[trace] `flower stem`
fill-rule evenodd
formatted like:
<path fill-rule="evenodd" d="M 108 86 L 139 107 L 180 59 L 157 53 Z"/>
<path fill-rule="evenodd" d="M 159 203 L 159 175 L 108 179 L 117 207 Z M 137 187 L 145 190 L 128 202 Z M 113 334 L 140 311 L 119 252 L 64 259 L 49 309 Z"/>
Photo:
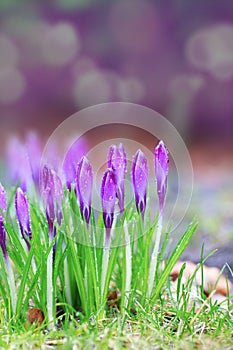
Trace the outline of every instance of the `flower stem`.
<path fill-rule="evenodd" d="M 67 303 L 71 306 L 73 305 L 72 298 L 71 288 L 70 282 L 71 284 L 69 273 L 67 257 L 66 257 L 64 261 L 64 272 L 65 288 L 65 292 Z"/>
<path fill-rule="evenodd" d="M 35 276 L 36 272 L 36 265 L 34 256 L 32 256 L 32 270 Z"/>
<path fill-rule="evenodd" d="M 130 289 L 131 289 L 132 270 L 132 258 L 130 242 L 130 237 L 126 220 L 124 220 L 124 224 L 125 240 L 126 248 L 125 246 L 126 252 L 126 264 L 125 269 L 126 267 L 125 284 L 125 288 L 124 307 L 127 308 L 128 306 Z"/>
<path fill-rule="evenodd" d="M 101 293 L 103 299 L 105 288 L 106 278 L 108 265 L 109 259 L 110 242 L 110 238 L 109 240 L 106 240 L 106 246 L 104 248 L 102 262 L 101 282 Z"/>
<path fill-rule="evenodd" d="M 15 314 L 16 310 L 17 297 L 15 283 L 14 277 L 13 270 L 10 263 L 8 256 L 7 256 L 5 260 L 7 270 L 8 280 L 9 287 L 10 291 L 11 301 L 13 313 Z"/>
<path fill-rule="evenodd" d="M 53 311 L 53 248 L 52 248 L 49 253 L 47 261 L 47 303 L 48 321 L 48 329 L 51 330 L 54 328 Z"/>
<path fill-rule="evenodd" d="M 156 237 L 155 243 L 151 258 L 149 273 L 148 281 L 148 285 L 147 296 L 149 298 L 151 296 L 154 284 L 154 282 L 156 270 L 158 258 L 158 254 L 161 236 L 162 229 L 163 215 L 163 211 L 161 210 L 159 214 L 158 222 L 157 226 Z"/>

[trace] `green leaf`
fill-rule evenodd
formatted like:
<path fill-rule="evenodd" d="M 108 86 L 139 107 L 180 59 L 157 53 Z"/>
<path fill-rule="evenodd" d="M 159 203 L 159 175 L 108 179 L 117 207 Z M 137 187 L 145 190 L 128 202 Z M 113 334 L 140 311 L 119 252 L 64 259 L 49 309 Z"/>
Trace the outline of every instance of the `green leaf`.
<path fill-rule="evenodd" d="M 161 275 L 155 288 L 155 290 L 151 300 L 153 302 L 157 299 L 161 290 L 170 274 L 171 271 L 178 260 L 186 248 L 194 233 L 197 227 L 197 222 L 194 222 L 190 224 L 180 240 L 177 245 L 167 263 Z"/>

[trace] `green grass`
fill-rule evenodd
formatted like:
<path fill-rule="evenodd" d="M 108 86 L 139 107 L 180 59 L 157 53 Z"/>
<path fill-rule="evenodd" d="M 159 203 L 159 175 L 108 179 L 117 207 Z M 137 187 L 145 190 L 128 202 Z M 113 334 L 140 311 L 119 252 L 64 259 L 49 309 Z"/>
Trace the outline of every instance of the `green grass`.
<path fill-rule="evenodd" d="M 211 348 L 216 349 L 231 349 L 233 332 L 231 316 L 230 312 L 226 311 L 216 306 L 206 306 L 196 320 L 190 330 L 190 323 L 195 314 L 195 311 L 186 311 L 177 309 L 169 301 L 163 302 L 159 301 L 155 306 L 152 312 L 145 311 L 140 305 L 136 305 L 137 314 L 128 318 L 122 331 L 122 318 L 117 312 L 105 319 L 100 321 L 94 320 L 85 321 L 81 323 L 74 319 L 61 330 L 52 331 L 49 333 L 39 330 L 26 330 L 19 326 L 16 331 L 10 334 L 3 329 L 0 345 L 3 349 L 11 346 L 18 349 L 41 348 L 72 349 L 80 348 L 85 349 L 129 349 L 133 348 L 142 349 L 199 349 L 197 348 L 207 349 Z"/>
<path fill-rule="evenodd" d="M 134 203 L 116 223 L 115 236 L 112 231 L 112 247 L 110 251 L 103 291 L 101 285 L 104 250 L 101 246 L 104 235 L 104 227 L 101 212 L 96 225 L 93 212 L 91 219 L 92 224 L 89 229 L 82 220 L 74 191 L 66 192 L 63 201 L 63 221 L 61 226 L 56 225 L 57 231 L 56 239 L 49 243 L 48 234 L 48 227 L 43 208 L 35 201 L 30 202 L 30 209 L 32 232 L 31 250 L 28 252 L 22 239 L 15 216 L 11 214 L 11 219 L 6 219 L 7 247 L 13 266 L 17 292 L 16 314 L 12 311 L 10 288 L 2 252 L 0 250 L 0 349 L 14 348 L 21 349 L 36 348 L 77 349 L 81 348 L 112 349 L 142 348 L 165 349 L 229 348 L 233 347 L 232 303 L 228 300 L 225 307 L 205 297 L 202 286 L 197 292 L 195 298 L 192 297 L 194 275 L 185 286 L 181 282 L 182 270 L 175 291 L 169 276 L 172 269 L 186 248 L 197 227 L 196 220 L 189 225 L 172 253 L 168 257 L 164 255 L 170 232 L 163 232 L 163 241 L 158 260 L 152 296 L 147 299 L 148 277 L 150 262 L 150 256 L 156 232 L 157 218 L 150 220 L 148 212 L 144 224 L 140 215 L 134 209 Z M 28 311 L 32 306 L 44 311 L 45 321 L 41 326 L 35 325 L 29 326 L 27 319 Z M 52 286 L 52 304 L 55 326 L 48 332 L 47 295 L 48 285 Z M 50 284 L 47 283 L 47 261 L 56 240 L 56 253 L 53 261 L 52 280 Z M 111 282 L 116 284 L 118 299 L 114 306 L 106 301 Z M 124 227 L 126 221 L 130 239 L 127 247 L 125 240 L 127 236 Z M 61 316 L 56 316 L 58 305 L 62 311 Z M 198 268 L 202 268 L 205 259 L 202 258 Z M 12 200 L 8 212 L 13 213 Z M 35 270 L 32 266 L 32 258 L 35 262 Z M 160 261 L 164 261 L 164 268 L 161 267 Z M 92 242 L 98 242 L 97 246 Z"/>

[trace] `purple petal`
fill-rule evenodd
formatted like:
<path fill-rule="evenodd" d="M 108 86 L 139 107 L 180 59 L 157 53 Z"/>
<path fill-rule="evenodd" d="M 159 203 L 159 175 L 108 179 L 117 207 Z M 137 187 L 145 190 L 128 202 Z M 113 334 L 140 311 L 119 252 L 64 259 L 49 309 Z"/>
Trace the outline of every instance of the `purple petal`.
<path fill-rule="evenodd" d="M 43 170 L 42 171 L 42 195 L 44 199 L 46 208 L 46 215 L 49 227 L 49 232 L 50 238 L 52 238 L 54 225 L 55 217 L 54 193 L 55 192 L 54 187 L 54 182 L 52 172 L 47 166 L 44 166 Z"/>
<path fill-rule="evenodd" d="M 163 142 L 161 140 L 155 149 L 155 176 L 157 184 L 157 194 L 158 192 L 160 210 L 163 210 L 167 186 L 167 179 L 169 167 L 169 163 L 168 152 Z"/>
<path fill-rule="evenodd" d="M 125 212 L 124 211 L 124 181 L 127 165 L 126 154 L 124 148 L 122 144 L 119 144 L 119 146 L 113 145 L 110 147 L 108 157 L 108 167 L 112 169 L 114 172 L 115 180 L 117 188 L 116 193 L 117 197 L 119 201 L 119 205 L 121 213 Z"/>
<path fill-rule="evenodd" d="M 116 188 L 115 177 L 113 172 L 112 169 L 107 169 L 103 176 L 101 188 L 101 196 L 103 213 L 104 223 L 106 228 L 112 228 L 114 210 L 115 206 L 116 198 Z"/>
<path fill-rule="evenodd" d="M 141 212 L 143 217 L 144 217 L 145 210 L 146 206 L 146 193 L 148 182 L 148 165 L 147 160 L 144 154 L 141 150 L 138 150 L 133 159 L 132 166 L 132 173 L 131 173 L 134 191 L 135 197 L 136 207 L 139 212 Z"/>
<path fill-rule="evenodd" d="M 6 193 L 4 188 L 0 182 L 0 207 L 4 215 L 6 215 L 7 207 L 7 202 Z M 0 221 L 3 221 L 4 220 L 1 211 L 0 214 Z"/>
<path fill-rule="evenodd" d="M 23 144 L 16 138 L 11 138 L 8 144 L 7 151 L 7 155 L 6 164 L 8 165 L 10 178 L 13 183 L 19 182 L 20 187 L 25 191 L 32 183 L 32 173 L 31 168 L 28 157 L 27 151 Z"/>
<path fill-rule="evenodd" d="M 30 164 L 32 175 L 34 182 L 38 189 L 39 183 L 39 179 L 40 165 L 42 153 L 42 148 L 41 143 L 39 138 L 36 134 L 31 132 L 27 136 L 26 146 Z"/>
<path fill-rule="evenodd" d="M 46 208 L 46 215 L 49 227 L 49 232 L 50 238 L 54 238 L 54 224 L 56 218 L 58 225 L 61 225 L 62 217 L 62 200 L 64 193 L 62 183 L 60 178 L 55 171 L 50 169 L 45 165 L 42 172 L 42 196 L 44 197 Z"/>
<path fill-rule="evenodd" d="M 92 194 L 93 178 L 93 174 L 91 165 L 87 158 L 84 156 L 78 164 L 77 168 L 76 181 L 76 186 L 78 194 L 79 204 L 80 202 L 80 208 L 82 215 L 84 215 L 86 219 L 86 221 L 88 224 L 90 219 L 91 203 Z"/>
<path fill-rule="evenodd" d="M 54 184 L 53 188 L 54 190 L 53 197 L 56 204 L 56 216 L 58 224 L 59 225 L 61 225 L 62 217 L 62 199 L 64 195 L 64 192 L 62 183 L 60 178 L 55 171 L 52 170 L 53 184 Z"/>
<path fill-rule="evenodd" d="M 63 165 L 63 171 L 65 176 L 67 187 L 70 191 L 72 183 L 74 185 L 75 183 L 77 166 L 81 159 L 87 152 L 87 146 L 85 141 L 83 138 L 76 141 L 75 141 L 68 151 L 65 158 Z"/>
<path fill-rule="evenodd" d="M 63 186 L 60 178 L 54 170 L 51 170 L 51 180 L 52 184 L 51 189 L 53 191 L 53 195 L 54 199 L 55 200 L 60 204 L 64 195 Z"/>
<path fill-rule="evenodd" d="M 4 223 L 4 219 L 1 212 L 0 213 L 0 244 L 4 257 L 5 261 L 8 257 L 6 247 L 6 233 Z M 0 182 L 0 208 L 2 211 L 4 215 L 6 215 L 7 207 L 7 202 L 6 193 L 4 188 Z"/>
<path fill-rule="evenodd" d="M 6 245 L 6 232 L 5 227 L 3 221 L 0 221 L 0 244 L 3 254 L 5 260 L 9 258 L 8 257 Z"/>
<path fill-rule="evenodd" d="M 27 199 L 23 192 L 21 188 L 18 188 L 16 192 L 15 201 L 15 206 L 21 232 L 24 239 L 28 247 L 29 250 L 30 248 L 30 243 L 27 241 L 32 239 L 32 237 L 30 225 L 30 220 L 28 204 Z"/>

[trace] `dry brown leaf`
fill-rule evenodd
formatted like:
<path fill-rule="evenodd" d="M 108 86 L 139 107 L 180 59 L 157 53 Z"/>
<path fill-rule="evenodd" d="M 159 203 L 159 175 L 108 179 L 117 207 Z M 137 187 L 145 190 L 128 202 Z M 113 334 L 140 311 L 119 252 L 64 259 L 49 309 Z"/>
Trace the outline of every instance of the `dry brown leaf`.
<path fill-rule="evenodd" d="M 232 289 L 232 285 L 230 281 L 228 281 L 224 275 L 220 275 L 220 270 L 215 267 L 208 267 L 203 264 L 203 277 L 204 291 L 207 296 L 211 293 L 212 290 L 216 289 L 216 294 L 220 294 L 224 296 L 228 296 L 228 291 Z M 171 272 L 170 276 L 174 282 L 178 277 L 182 267 L 185 262 L 186 266 L 183 272 L 182 281 L 183 284 L 186 284 L 189 278 L 195 273 L 195 277 L 194 282 L 200 287 L 202 283 L 202 270 L 200 266 L 196 272 L 197 265 L 192 262 L 188 261 L 178 261 L 175 265 Z"/>

